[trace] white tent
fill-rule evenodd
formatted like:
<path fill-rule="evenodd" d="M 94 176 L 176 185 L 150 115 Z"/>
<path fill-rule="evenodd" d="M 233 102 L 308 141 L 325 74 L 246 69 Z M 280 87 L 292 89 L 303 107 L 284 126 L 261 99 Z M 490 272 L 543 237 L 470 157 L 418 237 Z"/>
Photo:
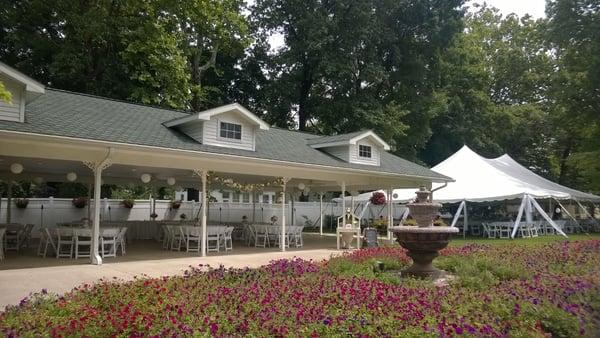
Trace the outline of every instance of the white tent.
<path fill-rule="evenodd" d="M 431 169 L 452 178 L 456 181 L 450 183 L 445 187 L 440 184 L 433 184 L 433 200 L 443 203 L 451 203 L 462 202 L 451 225 L 455 225 L 461 212 L 466 213 L 466 202 L 484 202 L 515 199 L 522 199 L 521 207 L 513 229 L 513 238 L 524 213 L 528 221 L 531 221 L 531 212 L 535 209 L 561 233 L 560 229 L 552 222 L 546 213 L 534 199 L 539 198 L 552 198 L 557 200 L 600 201 L 600 197 L 565 187 L 545 179 L 530 171 L 506 155 L 493 159 L 487 159 L 475 153 L 468 146 L 463 146 L 460 150 Z M 393 201 L 397 203 L 404 203 L 412 201 L 415 197 L 415 189 L 395 189 L 392 194 Z M 373 192 L 354 197 L 354 201 L 368 201 Z M 465 227 L 467 222 L 465 216 Z"/>

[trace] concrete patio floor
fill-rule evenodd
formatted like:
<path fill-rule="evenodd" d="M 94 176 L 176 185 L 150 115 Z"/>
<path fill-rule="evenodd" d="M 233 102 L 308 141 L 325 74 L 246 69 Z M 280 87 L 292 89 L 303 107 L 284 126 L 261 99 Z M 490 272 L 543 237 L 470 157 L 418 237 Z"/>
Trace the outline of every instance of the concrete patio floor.
<path fill-rule="evenodd" d="M 277 259 L 299 257 L 304 259 L 321 260 L 326 259 L 341 252 L 336 249 L 335 237 L 328 236 L 306 235 L 304 248 L 289 248 L 285 253 L 276 248 L 257 248 L 244 246 L 240 243 L 234 243 L 234 250 L 227 253 L 211 253 L 206 257 L 201 257 L 196 253 L 178 252 L 162 250 L 160 244 L 153 241 L 137 241 L 128 246 L 126 255 L 115 258 L 107 258 L 102 266 L 91 266 L 88 259 L 44 258 L 36 256 L 34 247 L 19 253 L 9 252 L 4 261 L 0 261 L 0 310 L 7 305 L 17 304 L 31 293 L 45 289 L 49 292 L 62 294 L 81 284 L 95 282 L 101 279 L 112 279 L 131 280 L 135 276 L 157 277 L 182 274 L 191 265 L 207 264 L 215 267 L 222 264 L 226 267 L 258 267 Z"/>

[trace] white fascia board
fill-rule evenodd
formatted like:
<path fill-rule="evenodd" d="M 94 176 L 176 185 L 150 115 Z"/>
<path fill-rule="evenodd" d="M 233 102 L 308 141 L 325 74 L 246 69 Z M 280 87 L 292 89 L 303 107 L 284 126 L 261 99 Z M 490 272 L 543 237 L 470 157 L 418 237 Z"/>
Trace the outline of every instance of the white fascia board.
<path fill-rule="evenodd" d="M 360 140 L 365 138 L 370 137 L 372 138 L 384 148 L 384 150 L 389 150 L 392 148 L 387 143 L 376 134 L 372 131 L 366 131 L 365 133 L 358 135 L 351 139 L 350 140 L 350 144 L 355 144 Z"/>
<path fill-rule="evenodd" d="M 11 67 L 1 62 L 0 63 L 0 73 L 4 74 L 15 81 L 20 83 L 24 85 L 26 91 L 31 93 L 38 94 L 45 94 L 45 86 L 31 78 Z"/>
<path fill-rule="evenodd" d="M 241 105 L 237 103 L 230 104 L 214 108 L 193 114 L 189 116 L 169 121 L 163 124 L 167 127 L 172 127 L 187 123 L 195 120 L 206 121 L 210 120 L 213 116 L 228 112 L 235 112 L 241 115 L 256 125 L 263 130 L 269 130 L 269 125 L 261 119 Z"/>

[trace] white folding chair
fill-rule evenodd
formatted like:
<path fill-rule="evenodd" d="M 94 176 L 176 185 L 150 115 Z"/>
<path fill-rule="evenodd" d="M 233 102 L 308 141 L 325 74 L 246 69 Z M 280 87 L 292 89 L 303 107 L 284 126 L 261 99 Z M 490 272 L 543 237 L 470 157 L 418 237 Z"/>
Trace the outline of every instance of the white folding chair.
<path fill-rule="evenodd" d="M 511 227 L 510 223 L 501 223 L 503 224 L 498 224 L 496 230 L 497 233 L 499 238 L 506 239 L 510 238 L 511 234 Z"/>
<path fill-rule="evenodd" d="M 5 242 L 5 250 L 7 251 L 11 250 L 18 251 L 20 247 L 24 229 L 23 225 L 15 223 L 10 223 L 6 225 Z"/>
<path fill-rule="evenodd" d="M 29 248 L 31 240 L 31 233 L 34 227 L 34 224 L 25 224 L 21 235 L 19 246 L 21 248 L 26 247 L 24 248 Z"/>
<path fill-rule="evenodd" d="M 82 258 L 87 258 L 91 257 L 92 237 L 92 229 L 76 229 L 73 235 L 75 251 L 75 259 Z M 80 248 L 83 247 L 83 250 Z"/>
<path fill-rule="evenodd" d="M 235 228 L 233 227 L 226 227 L 223 233 L 223 244 L 226 252 L 233 249 L 233 243 L 232 234 Z"/>
<path fill-rule="evenodd" d="M 275 247 L 279 247 L 282 238 L 281 235 L 281 227 L 279 226 L 267 226 L 267 231 L 269 239 L 269 243 L 274 245 Z M 289 232 L 284 235 L 286 235 L 285 242 L 285 247 L 289 247 L 289 238 L 288 236 Z"/>
<path fill-rule="evenodd" d="M 182 246 L 185 242 L 184 236 L 180 226 L 169 226 L 170 228 L 170 234 L 171 238 L 170 245 L 170 249 L 174 251 L 180 251 Z"/>
<path fill-rule="evenodd" d="M 47 227 L 44 227 L 40 229 L 40 241 L 38 247 L 37 255 L 45 258 L 47 254 L 49 247 L 54 251 L 51 252 L 56 253 L 56 247 L 55 242 L 52 235 L 50 231 Z"/>
<path fill-rule="evenodd" d="M 294 226 L 294 231 L 292 235 L 293 242 L 296 247 L 303 247 L 303 239 L 302 235 L 304 226 L 296 226 L 295 228 Z"/>
<path fill-rule="evenodd" d="M 122 227 L 119 232 L 117 236 L 116 243 L 116 247 L 117 245 L 116 251 L 121 250 L 121 254 L 123 257 L 126 253 L 126 235 L 128 228 L 126 227 Z"/>
<path fill-rule="evenodd" d="M 220 248 L 220 238 L 221 236 L 219 232 L 219 229 L 214 227 L 207 227 L 207 250 L 208 252 L 212 251 L 219 252 Z M 214 246 L 211 247 L 211 242 L 215 242 Z"/>
<path fill-rule="evenodd" d="M 186 248 L 187 252 L 200 252 L 201 242 L 201 228 L 197 227 L 187 227 L 186 232 Z"/>
<path fill-rule="evenodd" d="M 57 239 L 56 246 L 56 258 L 72 258 L 73 254 L 73 229 L 67 228 L 58 227 L 56 230 Z M 68 253 L 63 249 L 68 248 Z"/>
<path fill-rule="evenodd" d="M 117 237 L 119 233 L 119 228 L 109 228 L 107 229 L 101 229 L 100 241 L 100 245 L 101 253 L 103 258 L 110 257 L 116 257 Z"/>
<path fill-rule="evenodd" d="M 256 225 L 254 227 L 254 231 L 255 247 L 261 247 L 265 248 L 265 247 L 269 246 L 269 238 L 268 229 L 267 231 L 268 226 Z"/>

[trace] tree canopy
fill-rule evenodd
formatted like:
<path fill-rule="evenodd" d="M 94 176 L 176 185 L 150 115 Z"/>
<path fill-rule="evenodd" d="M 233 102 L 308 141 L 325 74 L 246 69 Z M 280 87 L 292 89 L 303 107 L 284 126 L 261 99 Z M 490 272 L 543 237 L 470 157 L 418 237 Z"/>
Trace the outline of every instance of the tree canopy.
<path fill-rule="evenodd" d="M 0 0 L 0 59 L 52 87 L 173 108 L 195 111 L 234 101 L 242 103 L 274 125 L 324 134 L 335 134 L 371 128 L 383 137 L 398 155 L 432 166 L 467 144 L 487 157 L 507 153 L 539 174 L 577 188 L 600 192 L 600 4 L 593 0 L 548 0 L 546 18 L 534 19 L 528 16 L 502 15 L 496 9 L 486 6 L 467 9 L 465 0 L 256 0 L 246 4 L 241 0 L 207 0 L 82 1 Z M 269 38 L 279 34 L 284 42 L 281 46 L 270 46 Z"/>

